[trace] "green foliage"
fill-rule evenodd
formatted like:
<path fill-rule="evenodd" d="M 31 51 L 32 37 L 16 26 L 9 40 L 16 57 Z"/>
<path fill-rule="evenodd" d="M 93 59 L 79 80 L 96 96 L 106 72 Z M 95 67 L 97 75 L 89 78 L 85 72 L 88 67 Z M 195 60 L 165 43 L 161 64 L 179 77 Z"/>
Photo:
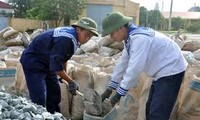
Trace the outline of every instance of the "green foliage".
<path fill-rule="evenodd" d="M 27 12 L 27 17 L 30 18 L 35 19 L 46 20 L 50 20 L 55 19 L 58 15 L 58 13 L 56 13 L 58 3 L 57 2 L 56 4 L 57 0 L 33 0 L 31 6 L 31 10 L 30 8 Z"/>
<path fill-rule="evenodd" d="M 139 25 L 142 26 L 150 27 L 154 29 L 161 29 L 165 28 L 165 26 L 167 22 L 167 19 L 166 21 L 159 10 L 154 10 L 148 11 L 145 7 L 141 6 L 143 7 L 140 7 L 140 11 L 139 16 L 140 17 L 139 20 Z"/>
<path fill-rule="evenodd" d="M 148 11 L 144 6 L 140 7 L 139 20 L 139 25 L 142 26 L 150 27 L 157 30 L 168 30 L 168 25 L 169 21 L 168 20 L 170 19 L 165 19 L 159 10 L 154 10 Z M 175 17 L 171 19 L 171 24 L 172 30 L 176 31 L 180 29 L 185 29 L 189 31 L 189 32 L 193 32 L 195 33 L 200 32 L 200 21 L 194 20 L 190 20 L 189 23 L 187 19 L 183 19 L 179 17 Z M 200 9 L 199 9 L 200 7 L 195 7 L 195 11 L 199 11 Z"/>
<path fill-rule="evenodd" d="M 194 24 L 189 26 L 185 29 L 189 32 L 194 33 L 199 33 L 200 31 L 200 24 Z"/>
<path fill-rule="evenodd" d="M 15 17 L 25 18 L 25 17 L 33 19 L 48 20 L 54 20 L 56 24 L 56 26 L 59 26 L 60 22 L 64 19 L 68 25 L 71 19 L 78 19 L 78 17 L 82 12 L 84 8 L 85 10 L 86 4 L 85 0 L 8 0 L 10 1 L 8 2 L 14 6 L 15 13 Z"/>
<path fill-rule="evenodd" d="M 78 19 L 78 15 L 80 15 L 81 14 L 83 10 L 86 6 L 85 0 L 44 0 L 34 0 L 32 4 L 32 6 L 30 10 L 28 10 L 27 16 L 30 18 L 32 18 L 44 20 L 55 20 L 56 25 L 58 26 L 63 18 L 68 21 L 68 25 L 69 23 L 69 20 L 74 19 Z"/>
<path fill-rule="evenodd" d="M 173 17 L 171 20 L 171 25 L 173 30 L 177 30 L 181 29 L 184 25 L 185 21 L 184 23 L 184 20 L 179 17 Z"/>
<path fill-rule="evenodd" d="M 8 3 L 10 3 L 13 7 L 14 5 L 14 17 L 21 18 L 25 18 L 26 17 L 26 13 L 29 8 L 30 10 L 31 1 L 33 0 L 9 0 Z"/>
<path fill-rule="evenodd" d="M 148 17 L 149 15 L 148 20 L 149 27 L 156 29 L 160 29 L 163 23 L 164 21 L 165 23 L 164 18 L 159 10 L 153 10 L 149 11 Z"/>
<path fill-rule="evenodd" d="M 66 8 L 64 11 L 66 12 L 63 14 L 65 19 L 65 22 L 68 26 L 69 24 L 69 20 L 74 19 L 78 19 L 78 15 L 80 15 L 86 7 L 86 1 L 84 0 L 66 0 L 68 1 L 67 3 L 67 7 L 66 4 L 64 5 Z"/>
<path fill-rule="evenodd" d="M 143 7 L 140 7 L 139 18 L 139 25 L 142 26 L 149 26 L 147 25 L 148 19 L 148 11 L 145 7 L 141 6 Z"/>

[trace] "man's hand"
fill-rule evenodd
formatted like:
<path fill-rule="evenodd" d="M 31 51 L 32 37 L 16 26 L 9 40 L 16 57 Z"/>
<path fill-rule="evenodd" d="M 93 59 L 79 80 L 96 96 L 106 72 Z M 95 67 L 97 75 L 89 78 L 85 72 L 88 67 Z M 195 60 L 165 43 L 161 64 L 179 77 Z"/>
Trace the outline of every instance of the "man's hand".
<path fill-rule="evenodd" d="M 114 107 L 116 103 L 120 101 L 121 95 L 120 94 L 116 92 L 116 93 L 110 100 L 112 107 Z"/>
<path fill-rule="evenodd" d="M 109 98 L 112 92 L 112 89 L 111 88 L 107 88 L 101 96 L 102 100 L 102 102 L 107 98 Z"/>
<path fill-rule="evenodd" d="M 72 95 L 76 95 L 76 89 L 77 91 L 79 87 L 78 86 L 74 80 L 72 80 L 68 83 L 69 85 L 69 91 Z"/>

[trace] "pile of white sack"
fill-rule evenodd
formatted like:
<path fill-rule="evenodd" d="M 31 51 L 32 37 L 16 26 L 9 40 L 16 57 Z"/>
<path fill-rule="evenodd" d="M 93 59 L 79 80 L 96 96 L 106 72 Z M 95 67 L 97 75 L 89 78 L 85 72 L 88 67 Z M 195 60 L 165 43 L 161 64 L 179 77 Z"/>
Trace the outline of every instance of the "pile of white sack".
<path fill-rule="evenodd" d="M 34 38 L 40 33 L 44 31 L 40 29 L 36 30 L 30 35 L 26 32 L 22 32 L 15 30 L 11 27 L 7 27 L 0 31 L 0 64 L 0 68 L 5 68 L 16 67 L 22 52 L 23 51 L 25 47 L 27 47 L 32 40 Z"/>

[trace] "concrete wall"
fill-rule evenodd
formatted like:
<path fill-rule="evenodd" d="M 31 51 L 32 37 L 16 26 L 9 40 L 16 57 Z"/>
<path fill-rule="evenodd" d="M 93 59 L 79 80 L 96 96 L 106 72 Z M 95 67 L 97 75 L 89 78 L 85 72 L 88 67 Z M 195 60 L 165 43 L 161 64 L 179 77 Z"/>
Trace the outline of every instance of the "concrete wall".
<path fill-rule="evenodd" d="M 43 28 L 42 21 L 40 20 L 25 19 L 23 18 L 10 18 L 9 22 L 9 26 L 10 26 L 15 29 L 21 31 L 31 30 L 36 29 L 41 29 Z M 47 22 L 49 26 L 49 28 L 52 28 L 56 27 L 54 22 L 52 21 L 47 21 Z M 64 21 L 62 21 L 60 25 L 60 26 L 64 26 Z"/>
<path fill-rule="evenodd" d="M 87 0 L 88 5 L 89 4 L 104 5 L 111 5 L 113 6 L 113 10 L 114 12 L 118 11 L 123 13 L 124 15 L 133 17 L 133 20 L 136 25 L 139 25 L 139 4 L 137 3 L 132 2 L 129 0 Z"/>
<path fill-rule="evenodd" d="M 26 31 L 28 29 L 36 29 L 40 28 L 40 21 L 38 20 L 34 20 L 19 18 L 11 18 L 9 24 L 11 27 L 17 30 L 22 31 Z"/>

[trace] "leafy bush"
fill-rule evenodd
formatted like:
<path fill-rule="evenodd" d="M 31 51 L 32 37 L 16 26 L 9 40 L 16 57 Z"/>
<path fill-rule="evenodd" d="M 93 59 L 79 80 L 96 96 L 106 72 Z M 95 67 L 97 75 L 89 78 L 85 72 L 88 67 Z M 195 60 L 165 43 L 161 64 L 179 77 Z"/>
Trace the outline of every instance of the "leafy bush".
<path fill-rule="evenodd" d="M 200 25 L 198 24 L 194 24 L 189 26 L 185 29 L 189 32 L 194 33 L 199 33 L 200 31 Z"/>

